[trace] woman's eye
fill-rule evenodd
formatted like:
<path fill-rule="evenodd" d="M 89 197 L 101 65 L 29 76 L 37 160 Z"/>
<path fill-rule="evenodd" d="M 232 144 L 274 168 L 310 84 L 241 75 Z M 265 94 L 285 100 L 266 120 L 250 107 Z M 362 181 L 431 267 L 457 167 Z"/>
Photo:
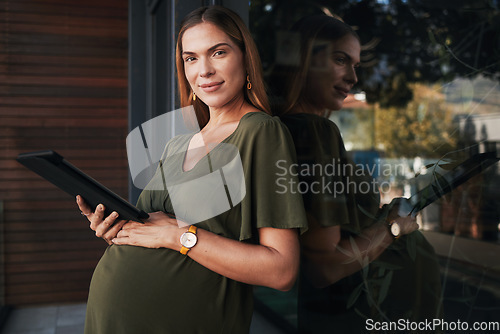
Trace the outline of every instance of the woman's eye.
<path fill-rule="evenodd" d="M 195 60 L 195 58 L 193 57 L 187 57 L 183 60 L 186 62 L 191 62 Z"/>
<path fill-rule="evenodd" d="M 225 54 L 226 52 L 222 50 L 218 50 L 220 51 L 216 51 L 214 54 L 214 56 L 217 56 Z"/>
<path fill-rule="evenodd" d="M 346 63 L 346 59 L 344 58 L 336 58 L 335 61 L 339 64 L 344 65 Z"/>

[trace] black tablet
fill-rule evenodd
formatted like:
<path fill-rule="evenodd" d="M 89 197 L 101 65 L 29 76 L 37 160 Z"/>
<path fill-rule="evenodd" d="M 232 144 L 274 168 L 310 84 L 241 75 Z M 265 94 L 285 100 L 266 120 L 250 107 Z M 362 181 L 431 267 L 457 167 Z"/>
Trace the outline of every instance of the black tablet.
<path fill-rule="evenodd" d="M 148 218 L 148 214 L 132 205 L 128 202 L 80 170 L 64 159 L 61 155 L 51 150 L 46 150 L 19 154 L 16 160 L 72 196 L 81 195 L 86 202 L 91 206 L 94 211 L 98 204 L 103 204 L 106 208 L 105 213 L 105 217 L 115 211 L 119 213 L 119 219 L 139 221 L 143 219 Z"/>
<path fill-rule="evenodd" d="M 409 198 L 409 201 L 413 207 L 410 212 L 410 214 L 415 215 L 421 210 L 441 197 L 467 181 L 474 176 L 480 174 L 486 169 L 500 160 L 496 152 L 486 152 L 473 155 L 446 173 L 436 177 L 436 179 L 427 186 Z"/>

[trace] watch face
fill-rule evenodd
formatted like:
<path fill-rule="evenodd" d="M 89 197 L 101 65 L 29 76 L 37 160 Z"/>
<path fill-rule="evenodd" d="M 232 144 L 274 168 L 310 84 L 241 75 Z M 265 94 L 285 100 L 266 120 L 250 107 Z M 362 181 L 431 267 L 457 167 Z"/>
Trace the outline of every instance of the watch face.
<path fill-rule="evenodd" d="M 183 246 L 187 248 L 191 248 L 196 244 L 197 240 L 197 236 L 193 233 L 189 232 L 182 233 L 180 241 Z"/>
<path fill-rule="evenodd" d="M 391 224 L 391 231 L 392 235 L 396 237 L 400 235 L 400 227 L 398 223 L 395 222 Z"/>

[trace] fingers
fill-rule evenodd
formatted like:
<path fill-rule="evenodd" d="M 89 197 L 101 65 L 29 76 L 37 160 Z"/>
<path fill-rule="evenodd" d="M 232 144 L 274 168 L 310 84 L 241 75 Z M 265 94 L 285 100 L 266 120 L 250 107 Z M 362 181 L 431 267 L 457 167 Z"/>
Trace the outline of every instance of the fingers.
<path fill-rule="evenodd" d="M 90 225 L 91 229 L 95 231 L 98 225 L 103 219 L 105 207 L 101 204 L 98 205 L 95 211 L 96 212 L 92 212 L 92 208 L 86 203 L 80 195 L 79 194 L 76 198 L 77 204 L 82 214 L 83 215 L 87 217 L 91 224 Z"/>
<path fill-rule="evenodd" d="M 419 229 L 419 226 L 417 222 L 415 217 L 409 216 L 405 216 L 407 217 L 400 217 L 396 219 L 401 228 L 402 235 L 403 234 L 409 234 Z"/>
<path fill-rule="evenodd" d="M 128 237 L 128 233 L 127 230 L 123 230 L 123 229 L 118 232 L 116 237 L 119 238 L 121 238 Z"/>
<path fill-rule="evenodd" d="M 112 244 L 111 240 L 116 237 L 121 228 L 129 221 L 125 220 L 115 221 L 119 216 L 118 212 L 113 212 L 108 216 L 104 218 L 105 208 L 103 204 L 99 204 L 96 209 L 93 213 L 90 206 L 84 201 L 82 197 L 78 195 L 76 199 L 78 206 L 82 213 L 89 220 L 90 224 L 90 228 L 95 232 L 96 236 L 101 238 L 105 240 L 108 244 Z"/>
<path fill-rule="evenodd" d="M 131 228 L 129 227 L 132 223 L 128 223 L 124 225 L 124 226 L 116 235 L 112 240 L 111 238 L 111 242 L 116 245 L 123 245 L 127 244 L 129 245 L 133 245 L 132 238 L 130 238 Z"/>
<path fill-rule="evenodd" d="M 167 224 L 168 225 L 173 225 L 179 227 L 179 228 L 189 226 L 190 224 L 184 222 L 178 219 L 177 219 L 175 215 L 159 211 L 157 212 L 149 213 L 149 218 L 145 220 L 142 222 L 147 223 L 163 225 Z"/>
<path fill-rule="evenodd" d="M 94 230 L 95 230 L 97 238 L 98 237 L 103 237 L 110 229 L 114 224 L 117 218 L 118 218 L 118 214 L 117 212 L 113 212 L 107 217 L 99 222 L 91 222 L 96 226 Z"/>
<path fill-rule="evenodd" d="M 126 220 L 121 220 L 117 221 L 119 214 L 116 212 L 114 212 L 96 225 L 95 232 L 96 236 L 101 238 L 105 240 L 109 245 L 113 244 L 112 240 L 116 237 L 119 232 L 128 221 Z"/>
<path fill-rule="evenodd" d="M 103 234 L 102 238 L 108 242 L 108 244 L 113 244 L 113 242 L 112 240 L 116 238 L 118 234 L 121 231 L 122 227 L 129 221 L 123 220 L 119 220 L 121 221 L 116 222 L 108 231 Z"/>
<path fill-rule="evenodd" d="M 83 199 L 80 195 L 77 195 L 76 197 L 76 201 L 79 208 L 82 214 L 83 215 L 87 217 L 88 217 L 93 214 L 92 210 L 90 207 Z"/>
<path fill-rule="evenodd" d="M 384 205 L 381 209 L 386 211 L 387 216 L 387 220 L 393 220 L 397 218 L 398 217 L 404 217 L 410 215 L 411 212 L 413 207 L 408 199 L 400 197 L 396 198 L 394 198 L 388 205 Z"/>
<path fill-rule="evenodd" d="M 145 225 L 142 223 L 131 221 L 128 222 L 128 223 L 124 225 L 122 229 L 125 230 L 135 228 L 135 227 Z"/>
<path fill-rule="evenodd" d="M 111 240 L 112 243 L 116 245 L 123 245 L 140 246 L 148 248 L 156 248 L 165 247 L 162 243 L 161 233 L 161 229 L 156 226 L 149 224 L 143 224 L 135 222 L 129 222 L 117 233 L 116 237 Z"/>
<path fill-rule="evenodd" d="M 95 231 L 99 225 L 103 220 L 105 207 L 101 204 L 99 204 L 96 208 L 95 212 L 90 216 L 89 215 L 89 219 L 91 223 L 91 229 Z"/>

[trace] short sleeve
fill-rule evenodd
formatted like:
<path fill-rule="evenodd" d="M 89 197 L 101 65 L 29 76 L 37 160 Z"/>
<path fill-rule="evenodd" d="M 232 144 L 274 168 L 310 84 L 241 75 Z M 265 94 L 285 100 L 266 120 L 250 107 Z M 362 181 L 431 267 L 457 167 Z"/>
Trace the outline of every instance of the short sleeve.
<path fill-rule="evenodd" d="M 296 228 L 304 232 L 307 228 L 307 222 L 303 203 L 301 195 L 295 191 L 293 185 L 298 183 L 296 171 L 296 156 L 293 141 L 288 130 L 277 117 L 267 117 L 246 130 L 245 143 L 241 146 L 240 151 L 245 175 L 246 195 L 241 204 L 241 214 L 242 220 L 240 236 L 240 240 L 250 239 L 255 232 L 255 228 L 269 227 L 276 228 Z"/>

